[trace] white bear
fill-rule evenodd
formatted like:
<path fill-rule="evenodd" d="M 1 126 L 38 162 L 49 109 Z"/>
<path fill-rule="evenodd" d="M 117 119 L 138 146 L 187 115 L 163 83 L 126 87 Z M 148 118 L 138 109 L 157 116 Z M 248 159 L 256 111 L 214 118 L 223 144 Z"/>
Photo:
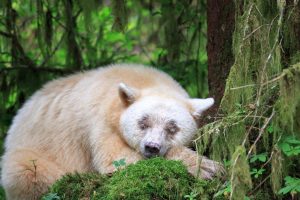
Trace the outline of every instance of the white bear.
<path fill-rule="evenodd" d="M 197 125 L 196 121 L 204 110 L 208 109 L 214 102 L 212 98 L 204 99 L 191 99 L 183 88 L 167 74 L 152 68 L 139 65 L 119 64 L 73 75 L 50 82 L 32 96 L 18 112 L 9 130 L 5 143 L 5 152 L 3 156 L 2 181 L 8 200 L 24 200 L 39 199 L 47 190 L 49 186 L 66 173 L 96 171 L 103 174 L 112 173 L 116 170 L 112 163 L 117 160 L 125 159 L 126 164 L 133 163 L 141 159 L 157 156 L 163 156 L 167 159 L 182 160 L 192 174 L 200 173 L 200 178 L 211 179 L 218 171 L 222 171 L 222 167 L 219 163 L 198 155 L 193 151 L 186 147 L 191 141 L 197 130 Z"/>

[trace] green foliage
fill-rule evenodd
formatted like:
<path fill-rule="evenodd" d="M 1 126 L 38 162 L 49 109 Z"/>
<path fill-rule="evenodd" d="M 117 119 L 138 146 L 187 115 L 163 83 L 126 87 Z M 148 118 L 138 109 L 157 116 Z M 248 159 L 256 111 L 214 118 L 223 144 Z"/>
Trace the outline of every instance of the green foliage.
<path fill-rule="evenodd" d="M 283 194 L 284 195 L 288 193 L 292 193 L 297 194 L 295 193 L 300 193 L 300 178 L 295 178 L 288 176 L 284 178 L 285 182 L 285 184 L 283 188 L 279 190 L 279 194 Z"/>
<path fill-rule="evenodd" d="M 194 200 L 197 196 L 198 194 L 194 192 L 192 192 L 189 194 L 184 196 L 184 198 L 190 200 Z"/>
<path fill-rule="evenodd" d="M 280 150 L 281 149 L 286 156 L 296 156 L 300 154 L 300 140 L 298 140 L 293 136 L 289 136 L 285 138 L 279 143 Z"/>
<path fill-rule="evenodd" d="M 220 184 L 218 180 L 210 181 L 198 180 L 191 176 L 186 169 L 186 167 L 179 161 L 166 160 L 162 158 L 154 158 L 146 160 L 142 160 L 134 164 L 129 165 L 125 169 L 116 171 L 111 178 L 98 174 L 89 173 L 85 174 L 70 174 L 57 181 L 50 189 L 49 193 L 44 196 L 43 199 L 81 199 L 85 198 L 97 200 L 98 199 L 139 199 L 143 200 L 150 199 L 181 199 L 185 198 L 192 199 L 210 199 L 210 196 L 217 191 L 218 185 Z"/>
<path fill-rule="evenodd" d="M 220 189 L 217 193 L 214 194 L 214 198 L 223 197 L 226 199 L 229 198 L 230 195 L 232 191 L 230 182 L 227 181 L 224 185 L 224 187 Z"/>

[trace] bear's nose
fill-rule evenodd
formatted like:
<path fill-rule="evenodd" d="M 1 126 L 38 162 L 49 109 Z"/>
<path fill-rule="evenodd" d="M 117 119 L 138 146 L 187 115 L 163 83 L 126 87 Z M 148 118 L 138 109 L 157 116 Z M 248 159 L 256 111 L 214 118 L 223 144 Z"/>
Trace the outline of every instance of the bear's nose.
<path fill-rule="evenodd" d="M 145 144 L 145 149 L 146 153 L 152 155 L 150 156 L 157 155 L 158 155 L 160 151 L 160 145 L 156 143 L 150 142 Z"/>

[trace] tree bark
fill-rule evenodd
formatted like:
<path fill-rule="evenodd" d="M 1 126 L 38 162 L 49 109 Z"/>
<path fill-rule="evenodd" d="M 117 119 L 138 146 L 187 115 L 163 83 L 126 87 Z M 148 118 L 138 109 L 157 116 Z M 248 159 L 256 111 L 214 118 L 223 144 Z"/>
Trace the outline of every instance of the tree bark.
<path fill-rule="evenodd" d="M 208 73 L 209 95 L 215 99 L 215 104 L 210 113 L 216 113 L 223 95 L 225 86 L 226 79 L 229 73 L 231 65 L 233 64 L 232 41 L 232 35 L 234 30 L 235 18 L 234 20 L 235 6 L 233 0 L 208 0 L 207 3 L 207 19 L 208 29 L 207 33 L 208 37 L 207 51 L 208 57 Z"/>

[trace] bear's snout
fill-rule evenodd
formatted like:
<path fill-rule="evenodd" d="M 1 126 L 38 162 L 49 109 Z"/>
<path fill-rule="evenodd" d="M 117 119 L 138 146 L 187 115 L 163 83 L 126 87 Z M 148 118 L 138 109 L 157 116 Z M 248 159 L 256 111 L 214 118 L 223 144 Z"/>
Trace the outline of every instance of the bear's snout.
<path fill-rule="evenodd" d="M 157 143 L 151 142 L 149 142 L 145 144 L 145 156 L 147 157 L 151 157 L 159 155 L 160 153 L 161 146 Z"/>

